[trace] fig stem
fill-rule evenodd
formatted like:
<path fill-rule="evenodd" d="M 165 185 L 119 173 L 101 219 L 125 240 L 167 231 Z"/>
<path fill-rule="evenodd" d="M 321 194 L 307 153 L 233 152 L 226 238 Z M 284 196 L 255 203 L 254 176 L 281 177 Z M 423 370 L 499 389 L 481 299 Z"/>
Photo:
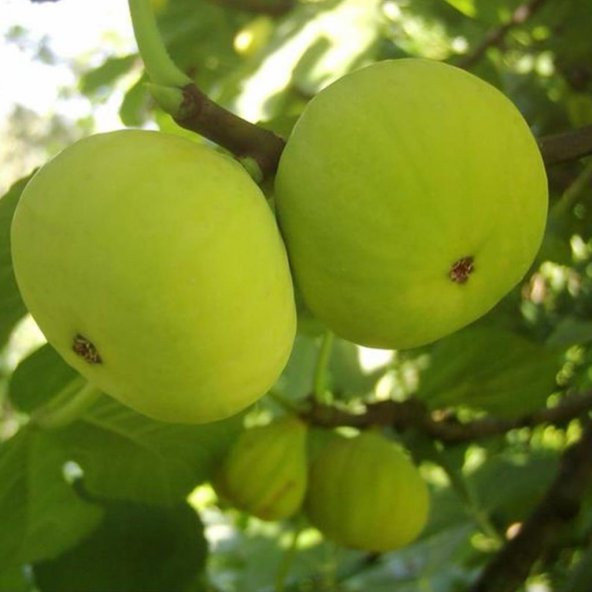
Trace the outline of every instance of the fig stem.
<path fill-rule="evenodd" d="M 314 392 L 315 400 L 320 403 L 327 402 L 327 395 L 328 379 L 327 375 L 328 371 L 328 366 L 333 345 L 334 339 L 334 335 L 331 331 L 327 330 L 324 334 L 322 338 L 314 374 Z"/>
<path fill-rule="evenodd" d="M 171 115 L 177 124 L 186 129 L 202 135 L 230 152 L 238 158 L 256 180 L 262 181 L 275 173 L 285 144 L 284 140 L 271 131 L 250 122 L 225 109 L 209 98 L 173 61 L 169 55 L 159 32 L 156 20 L 150 4 L 150 0 L 128 0 L 131 18 L 139 51 L 149 78 L 148 89 L 155 100 L 163 110 Z"/>
<path fill-rule="evenodd" d="M 147 72 L 152 82 L 158 85 L 174 87 L 182 87 L 192 82 L 191 78 L 179 69 L 170 57 L 160 35 L 152 8 L 149 0 L 129 0 L 129 8 L 136 41 Z"/>
<path fill-rule="evenodd" d="M 102 392 L 93 385 L 81 379 L 77 379 L 71 383 L 57 395 L 48 403 L 33 413 L 31 419 L 34 423 L 43 428 L 51 430 L 55 429 L 59 429 L 73 422 L 81 416 L 85 410 L 102 395 Z"/>

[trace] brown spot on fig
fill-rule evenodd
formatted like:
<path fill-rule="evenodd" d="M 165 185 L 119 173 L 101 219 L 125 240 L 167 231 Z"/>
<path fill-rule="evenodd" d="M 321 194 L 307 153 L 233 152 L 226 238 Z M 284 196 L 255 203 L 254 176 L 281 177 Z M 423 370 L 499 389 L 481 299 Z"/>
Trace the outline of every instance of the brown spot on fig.
<path fill-rule="evenodd" d="M 80 334 L 78 334 L 73 338 L 72 350 L 90 364 L 102 364 L 102 359 L 98 351 L 92 342 Z"/>
<path fill-rule="evenodd" d="M 454 262 L 451 267 L 449 273 L 449 277 L 454 283 L 465 284 L 470 275 L 474 270 L 474 259 L 471 255 L 466 257 L 463 257 Z"/>

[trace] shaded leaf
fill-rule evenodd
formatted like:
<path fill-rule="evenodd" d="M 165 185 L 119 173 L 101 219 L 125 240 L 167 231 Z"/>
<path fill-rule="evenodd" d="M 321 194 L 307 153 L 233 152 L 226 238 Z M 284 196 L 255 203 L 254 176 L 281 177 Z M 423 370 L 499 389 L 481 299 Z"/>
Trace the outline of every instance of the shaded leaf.
<path fill-rule="evenodd" d="M 474 474 L 470 475 L 467 479 L 475 491 L 481 507 L 486 511 L 493 513 L 503 526 L 524 519 L 543 495 L 555 476 L 558 465 L 558 455 L 548 452 L 533 452 L 529 455 L 497 456 L 489 458 Z M 500 487 L 501 482 L 504 486 Z"/>
<path fill-rule="evenodd" d="M 0 571 L 0 592 L 29 592 L 32 590 L 32 586 L 25 574 L 25 567 L 20 565 L 1 569 Z"/>
<path fill-rule="evenodd" d="M 555 377 L 560 365 L 557 352 L 541 344 L 532 342 L 512 332 L 492 327 L 470 327 L 441 340 L 431 350 L 429 366 L 422 374 L 417 395 L 435 408 L 450 405 L 464 405 L 485 410 L 500 416 L 514 416 L 526 413 L 542 406 L 555 387 Z"/>
<path fill-rule="evenodd" d="M 89 534 L 99 523 L 102 513 L 101 508 L 80 499 L 63 475 L 63 466 L 68 459 L 64 451 L 50 435 L 30 428 L 21 432 L 0 446 L 0 514 L 2 521 L 0 532 L 0 566 L 32 562 L 56 556 Z"/>
<path fill-rule="evenodd" d="M 26 313 L 26 308 L 21 298 L 15 279 L 12 265 L 10 241 L 10 229 L 14 211 L 23 190 L 30 177 L 29 176 L 16 182 L 0 200 L 0 348 L 4 345 L 14 326 Z"/>
<path fill-rule="evenodd" d="M 573 316 L 569 316 L 560 320 L 547 340 L 547 344 L 551 346 L 568 346 L 578 344 L 583 344 L 592 341 L 592 322 L 583 320 Z"/>
<path fill-rule="evenodd" d="M 35 579 L 41 592 L 186 592 L 187 588 L 203 570 L 207 551 L 207 545 L 203 535 L 203 528 L 196 512 L 185 503 L 167 509 L 120 502 L 104 504 L 105 517 L 102 523 L 93 534 L 77 546 L 55 559 L 38 563 L 34 566 Z"/>
<path fill-rule="evenodd" d="M 238 415 L 226 420 L 202 425 L 181 425 L 156 421 L 146 417 L 105 396 L 86 412 L 81 419 L 61 430 L 57 435 L 70 455 L 83 469 L 85 476 L 85 485 L 91 493 L 109 498 L 126 499 L 140 502 L 171 505 L 182 499 L 198 484 L 209 478 L 242 427 L 242 416 Z"/>
<path fill-rule="evenodd" d="M 58 395 L 66 389 L 78 389 L 86 382 L 75 370 L 65 363 L 53 347 L 46 344 L 24 359 L 17 367 L 11 377 L 8 392 L 10 399 L 14 406 L 23 411 L 29 413 Z"/>

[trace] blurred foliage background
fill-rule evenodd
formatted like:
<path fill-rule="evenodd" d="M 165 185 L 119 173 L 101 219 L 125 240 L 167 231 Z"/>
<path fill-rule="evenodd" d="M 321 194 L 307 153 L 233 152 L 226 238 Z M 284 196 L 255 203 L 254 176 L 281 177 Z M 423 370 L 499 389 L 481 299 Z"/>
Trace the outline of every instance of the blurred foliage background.
<path fill-rule="evenodd" d="M 58 394 L 78 389 L 80 379 L 55 354 L 27 316 L 12 277 L 8 227 L 26 175 L 65 146 L 90 133 L 124 126 L 153 128 L 189 136 L 151 101 L 127 20 L 114 32 L 100 27 L 93 46 L 78 55 L 62 49 L 64 40 L 44 36 L 18 19 L 36 11 L 71 24 L 62 33 L 76 35 L 75 1 L 22 3 L 7 1 L 2 10 L 4 84 L 22 88 L 19 102 L 2 105 L 0 157 L 0 323 L 0 592 L 192 592 L 337 591 L 458 592 L 466 590 L 492 554 L 513 536 L 552 480 L 561 452 L 580 435 L 580 422 L 518 429 L 479 442 L 442 446 L 411 430 L 391 434 L 410 449 L 432 491 L 432 511 L 428 527 L 413 546 L 377 558 L 338 547 L 326 541 L 300 517 L 283 523 L 265 523 L 223 505 L 207 484 L 223 454 L 243 425 L 257 424 L 281 412 L 283 404 L 301 404 L 317 387 L 327 402 L 355 411 L 365 402 L 418 397 L 434 412 L 453 412 L 467 420 L 485 415 L 514 418 L 552 404 L 568 393 L 590 391 L 592 378 L 592 161 L 584 159 L 549 168 L 551 210 L 545 242 L 529 276 L 491 312 L 474 325 L 431 346 L 405 352 L 370 351 L 336 338 L 326 367 L 319 367 L 322 330 L 304 311 L 291 361 L 272 392 L 244 416 L 197 428 L 149 421 L 106 397 L 62 430 L 44 431 L 32 426 L 36 411 Z M 592 123 L 592 7 L 588 1 L 449 0 L 153 0 L 162 33 L 174 60 L 215 100 L 251 121 L 261 122 L 285 136 L 311 96 L 348 71 L 377 60 L 416 55 L 465 66 L 513 99 L 538 137 Z M 529 592 L 583 592 L 592 583 L 592 494 L 577 517 L 538 561 L 523 589 Z M 40 66 L 25 88 L 20 67 L 24 62 Z M 45 102 L 42 108 L 31 106 L 34 97 Z"/>

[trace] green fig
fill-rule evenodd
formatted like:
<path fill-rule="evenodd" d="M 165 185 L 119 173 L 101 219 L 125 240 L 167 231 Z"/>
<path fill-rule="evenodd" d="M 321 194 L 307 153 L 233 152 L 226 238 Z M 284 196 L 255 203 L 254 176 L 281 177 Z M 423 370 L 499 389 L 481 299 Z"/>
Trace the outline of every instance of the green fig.
<path fill-rule="evenodd" d="M 276 208 L 296 282 L 310 311 L 341 337 L 363 345 L 387 348 L 410 348 L 432 342 L 474 321 L 493 307 L 527 273 L 541 243 L 546 219 L 548 197 L 546 175 L 537 143 L 517 108 L 493 86 L 457 67 L 422 59 L 400 59 L 376 63 L 344 76 L 312 98 L 294 128 L 281 157 L 275 184 Z"/>
<path fill-rule="evenodd" d="M 410 543 L 419 535 L 427 520 L 429 503 L 427 487 L 417 469 L 399 447 L 378 433 L 370 431 L 351 438 L 340 437 L 332 438 L 313 460 L 309 475 L 309 485 L 305 503 L 305 511 L 312 524 L 329 538 L 341 545 L 361 550 L 384 552 L 402 547 Z"/>
<path fill-rule="evenodd" d="M 150 131 L 126 130 L 88 137 L 67 148 L 37 172 L 23 192 L 12 223 L 12 252 L 15 274 L 24 301 L 51 345 L 90 383 L 139 412 L 163 421 L 198 423 L 218 420 L 239 412 L 264 394 L 282 371 L 292 347 L 296 321 L 292 284 L 285 250 L 272 213 L 259 188 L 236 161 L 210 148 L 176 136 Z"/>
<path fill-rule="evenodd" d="M 307 478 L 306 425 L 294 417 L 286 417 L 263 426 L 253 427 L 242 432 L 230 451 L 214 482 L 214 487 L 219 495 L 240 509 L 264 520 L 278 520 L 292 516 L 300 509 L 306 490 Z"/>

